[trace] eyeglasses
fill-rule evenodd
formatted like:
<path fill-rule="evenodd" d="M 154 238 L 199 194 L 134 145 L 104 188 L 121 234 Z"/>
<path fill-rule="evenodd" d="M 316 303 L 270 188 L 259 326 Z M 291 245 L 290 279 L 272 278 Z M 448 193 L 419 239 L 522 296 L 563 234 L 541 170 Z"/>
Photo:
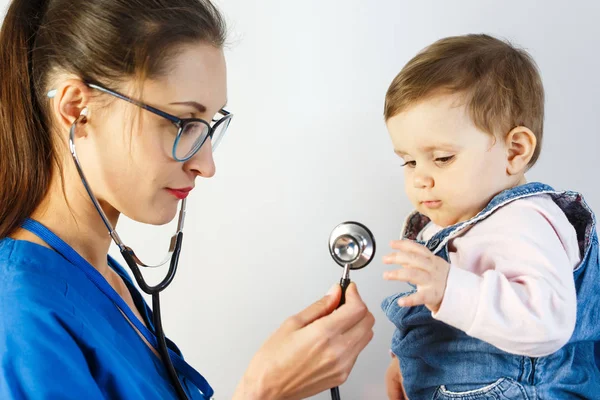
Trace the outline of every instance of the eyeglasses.
<path fill-rule="evenodd" d="M 183 162 L 188 160 L 198 152 L 209 137 L 211 139 L 212 151 L 214 152 L 228 128 L 233 116 L 234 115 L 224 109 L 218 111 L 223 116 L 219 119 L 213 119 L 210 123 L 202 119 L 196 118 L 179 118 L 163 111 L 106 88 L 95 84 L 87 83 L 87 86 L 126 101 L 141 108 L 151 112 L 168 120 L 178 128 L 177 134 L 172 147 L 172 156 L 176 161 Z M 47 95 L 50 99 L 56 95 L 56 90 L 50 90 Z"/>

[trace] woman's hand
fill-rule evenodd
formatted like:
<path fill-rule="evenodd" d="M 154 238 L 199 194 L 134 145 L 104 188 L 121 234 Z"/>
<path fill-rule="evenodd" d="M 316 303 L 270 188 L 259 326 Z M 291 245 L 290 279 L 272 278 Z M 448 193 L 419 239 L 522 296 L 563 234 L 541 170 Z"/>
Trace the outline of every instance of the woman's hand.
<path fill-rule="evenodd" d="M 393 355 L 389 366 L 386 373 L 385 379 L 387 392 L 389 400 L 409 400 L 404 390 L 402 377 L 398 359 Z"/>
<path fill-rule="evenodd" d="M 345 304 L 336 310 L 341 296 L 341 289 L 339 284 L 326 296 L 299 313 L 287 319 L 282 325 L 263 345 L 253 358 L 234 396 L 234 400 L 267 400 L 300 399 L 308 397 L 344 383 L 348 377 L 360 352 L 364 349 L 373 337 L 374 318 L 359 295 L 355 283 L 347 287 Z"/>

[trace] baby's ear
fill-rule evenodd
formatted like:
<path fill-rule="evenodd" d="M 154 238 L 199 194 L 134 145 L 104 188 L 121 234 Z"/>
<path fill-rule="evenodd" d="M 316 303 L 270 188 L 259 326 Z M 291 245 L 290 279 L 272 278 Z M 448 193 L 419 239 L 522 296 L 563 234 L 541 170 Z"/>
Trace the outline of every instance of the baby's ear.
<path fill-rule="evenodd" d="M 533 156 L 537 145 L 537 139 L 534 133 L 529 128 L 522 126 L 518 126 L 510 131 L 506 136 L 505 141 L 507 152 L 507 173 L 510 175 L 515 175 L 526 171 L 529 163 Z"/>

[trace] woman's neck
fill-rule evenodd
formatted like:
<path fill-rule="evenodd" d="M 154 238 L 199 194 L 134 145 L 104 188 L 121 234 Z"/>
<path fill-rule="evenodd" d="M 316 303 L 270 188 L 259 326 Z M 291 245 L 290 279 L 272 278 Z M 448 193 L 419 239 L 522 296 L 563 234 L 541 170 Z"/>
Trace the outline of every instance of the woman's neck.
<path fill-rule="evenodd" d="M 107 262 L 107 256 L 111 242 L 111 238 L 107 229 L 86 191 L 76 172 L 74 176 L 65 177 L 65 184 L 64 193 L 60 177 L 55 176 L 44 199 L 32 214 L 31 218 L 41 223 L 67 243 L 102 274 L 106 277 L 111 276 Z M 19 229 L 10 237 L 17 239 L 30 241 L 47 247 L 51 247 L 35 235 L 23 229 Z M 119 214 L 114 208 L 100 202 L 107 217 L 114 228 L 117 222 Z M 73 171 L 65 171 L 65 175 Z"/>

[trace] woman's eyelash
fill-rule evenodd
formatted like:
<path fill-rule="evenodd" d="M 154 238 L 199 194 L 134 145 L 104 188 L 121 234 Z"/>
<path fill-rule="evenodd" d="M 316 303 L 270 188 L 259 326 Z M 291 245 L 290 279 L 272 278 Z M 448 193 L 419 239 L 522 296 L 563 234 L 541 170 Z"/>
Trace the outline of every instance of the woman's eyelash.
<path fill-rule="evenodd" d="M 402 165 L 402 167 L 408 166 L 409 167 L 415 167 L 416 165 L 416 161 L 405 161 Z"/>

